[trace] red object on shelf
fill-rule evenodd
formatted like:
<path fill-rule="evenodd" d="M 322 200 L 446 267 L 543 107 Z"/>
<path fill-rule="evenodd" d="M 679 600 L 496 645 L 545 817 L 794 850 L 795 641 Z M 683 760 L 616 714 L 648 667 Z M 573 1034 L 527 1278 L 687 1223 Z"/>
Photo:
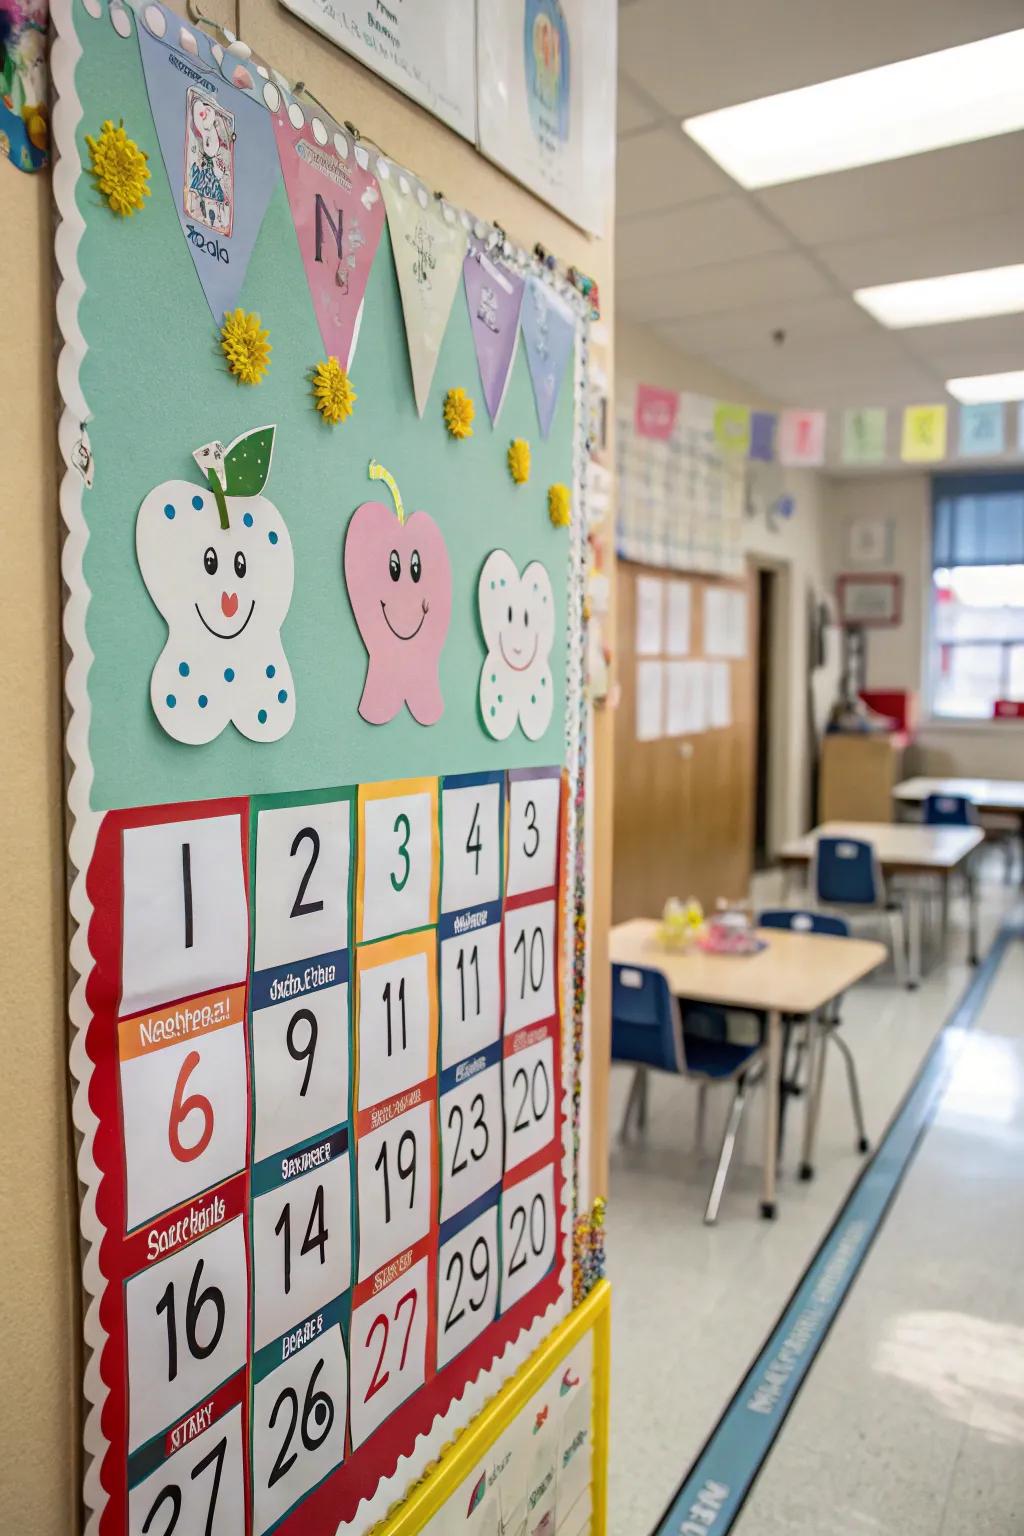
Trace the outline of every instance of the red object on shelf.
<path fill-rule="evenodd" d="M 993 719 L 997 720 L 1004 719 L 1024 719 L 1024 701 L 1020 700 L 997 699 L 993 707 Z"/>
<path fill-rule="evenodd" d="M 895 722 L 893 729 L 911 736 L 915 733 L 918 721 L 918 696 L 914 690 L 861 689 L 859 697 L 866 706 L 876 713 L 887 717 Z"/>

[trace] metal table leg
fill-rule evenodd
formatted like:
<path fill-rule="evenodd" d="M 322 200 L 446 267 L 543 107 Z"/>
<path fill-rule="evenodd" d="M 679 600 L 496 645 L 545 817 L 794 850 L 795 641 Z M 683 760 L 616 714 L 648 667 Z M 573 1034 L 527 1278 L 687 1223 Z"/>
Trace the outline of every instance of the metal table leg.
<path fill-rule="evenodd" d="M 781 1018 L 778 1010 L 769 1010 L 767 1016 L 767 1043 L 765 1077 L 764 1144 L 763 1159 L 763 1185 L 760 1212 L 767 1219 L 773 1219 L 776 1214 L 777 1141 L 778 1135 L 779 1089 L 781 1062 Z"/>

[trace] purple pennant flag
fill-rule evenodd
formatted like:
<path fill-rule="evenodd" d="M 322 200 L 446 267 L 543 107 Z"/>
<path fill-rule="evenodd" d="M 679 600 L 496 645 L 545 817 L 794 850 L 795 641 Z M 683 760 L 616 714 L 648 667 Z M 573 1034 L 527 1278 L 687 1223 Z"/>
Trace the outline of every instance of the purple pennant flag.
<path fill-rule="evenodd" d="M 483 243 L 471 238 L 463 266 L 464 283 L 472 331 L 486 404 L 493 424 L 497 420 L 515 354 L 520 316 L 525 286 L 524 280 L 488 253 Z"/>
<path fill-rule="evenodd" d="M 751 416 L 751 428 L 748 455 L 749 459 L 767 462 L 773 462 L 775 458 L 775 437 L 777 418 L 774 413 L 752 411 Z"/>
<path fill-rule="evenodd" d="M 250 258 L 273 190 L 281 176 L 269 111 L 224 78 L 205 32 L 183 28 L 178 17 L 152 0 L 138 20 L 137 33 L 150 104 L 173 202 L 204 293 L 218 327 L 226 312 L 238 305 Z"/>
<path fill-rule="evenodd" d="M 542 437 L 546 438 L 549 432 L 575 338 L 575 318 L 568 304 L 548 286 L 535 277 L 527 279 L 526 292 L 521 314 L 521 324 L 530 374 L 534 390 Z"/>

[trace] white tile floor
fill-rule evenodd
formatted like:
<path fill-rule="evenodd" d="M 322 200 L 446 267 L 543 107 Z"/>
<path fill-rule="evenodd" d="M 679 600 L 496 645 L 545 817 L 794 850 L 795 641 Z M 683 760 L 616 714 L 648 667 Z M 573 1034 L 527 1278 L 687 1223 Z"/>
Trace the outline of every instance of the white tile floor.
<path fill-rule="evenodd" d="M 978 1533 L 1024 1531 L 1024 1514 L 1007 1524 L 1024 1476 L 1012 1463 L 1024 1459 L 1024 1183 L 1016 1179 L 1024 1146 L 1024 1024 L 1020 1004 L 1024 959 L 1016 948 L 1007 960 L 942 1111 L 735 1529 L 749 1536 L 786 1531 L 806 1536 L 892 1531 L 953 1536 L 971 1518 Z M 613 1150 L 608 1220 L 608 1266 L 613 1288 L 613 1367 L 609 1507 L 609 1536 L 647 1536 L 762 1343 L 859 1170 L 844 1074 L 835 1051 L 829 1060 L 814 1182 L 796 1180 L 803 1101 L 791 1103 L 777 1223 L 758 1218 L 760 1094 L 755 1096 L 716 1229 L 701 1220 L 729 1090 L 712 1091 L 705 1158 L 694 1152 L 695 1088 L 672 1078 L 652 1080 L 647 1143 Z M 870 1136 L 881 1132 L 968 979 L 963 913 L 956 910 L 949 960 L 911 994 L 884 978 L 856 988 L 844 1005 L 844 1032 L 858 1061 Z M 1017 894 L 997 882 L 984 887 L 981 937 L 984 948 Z M 612 1069 L 612 1114 L 616 1125 L 630 1080 L 628 1070 Z M 1000 1131 L 982 1151 L 980 1129 Z"/>

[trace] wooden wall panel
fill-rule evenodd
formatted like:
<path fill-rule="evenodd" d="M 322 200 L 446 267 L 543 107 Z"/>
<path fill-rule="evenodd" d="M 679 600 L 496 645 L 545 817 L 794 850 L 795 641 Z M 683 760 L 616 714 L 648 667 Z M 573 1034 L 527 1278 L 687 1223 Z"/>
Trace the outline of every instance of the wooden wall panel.
<path fill-rule="evenodd" d="M 616 716 L 613 863 L 613 921 L 659 914 L 668 896 L 697 897 L 708 911 L 719 897 L 738 899 L 747 896 L 753 860 L 755 778 L 757 586 L 752 570 L 739 580 L 720 581 L 716 578 L 686 575 L 691 587 L 691 658 L 704 658 L 703 599 L 707 586 L 741 586 L 747 593 L 747 656 L 726 662 L 732 673 L 732 725 L 690 736 L 643 742 L 636 741 L 636 580 L 644 574 L 666 579 L 670 573 L 620 561 L 617 570 L 617 646 L 621 699 Z"/>

